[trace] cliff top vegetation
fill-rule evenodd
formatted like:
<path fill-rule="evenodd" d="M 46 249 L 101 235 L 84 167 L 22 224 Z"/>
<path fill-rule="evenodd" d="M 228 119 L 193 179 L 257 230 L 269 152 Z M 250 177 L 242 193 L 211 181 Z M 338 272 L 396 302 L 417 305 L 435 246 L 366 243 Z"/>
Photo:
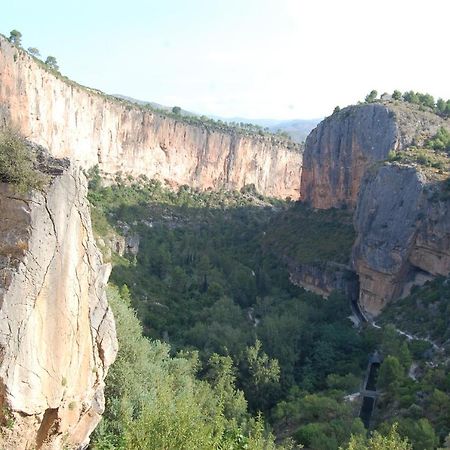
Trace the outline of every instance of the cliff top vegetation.
<path fill-rule="evenodd" d="M 228 122 L 218 119 L 216 120 L 205 115 L 185 114 L 179 106 L 165 109 L 159 108 L 150 102 L 140 102 L 132 101 L 121 96 L 107 94 L 97 89 L 84 86 L 76 82 L 61 74 L 56 58 L 50 55 L 43 61 L 37 48 L 31 47 L 26 50 L 22 48 L 21 44 L 22 34 L 17 30 L 12 30 L 9 38 L 0 33 L 0 38 L 8 42 L 16 48 L 18 53 L 13 59 L 16 63 L 19 55 L 24 58 L 28 57 L 33 59 L 39 66 L 59 79 L 64 82 L 87 92 L 90 94 L 97 95 L 108 101 L 123 105 L 127 109 L 136 109 L 140 111 L 155 114 L 164 118 L 168 118 L 194 126 L 203 127 L 207 130 L 231 134 L 236 134 L 254 139 L 268 140 L 274 145 L 282 145 L 294 151 L 300 151 L 301 145 L 294 142 L 286 132 L 281 131 L 274 133 L 269 130 L 269 128 L 246 122 Z"/>
<path fill-rule="evenodd" d="M 440 127 L 435 135 L 425 141 L 422 147 L 411 146 L 401 151 L 391 151 L 388 156 L 388 161 L 411 165 L 416 167 L 430 179 L 441 181 L 447 179 L 450 175 L 450 131 L 444 127 Z"/>
<path fill-rule="evenodd" d="M 46 179 L 45 175 L 36 169 L 37 163 L 36 153 L 21 135 L 17 132 L 9 128 L 0 129 L 0 182 L 10 183 L 16 186 L 19 192 L 24 193 L 36 189 L 42 189 L 45 183 Z"/>
<path fill-rule="evenodd" d="M 440 98 L 436 100 L 431 94 L 416 92 L 411 90 L 403 93 L 396 89 L 392 94 L 384 93 L 379 97 L 377 90 L 372 90 L 365 98 L 365 103 L 389 102 L 390 101 L 403 102 L 416 105 L 423 110 L 428 110 L 443 117 L 450 117 L 450 99 L 447 100 Z"/>

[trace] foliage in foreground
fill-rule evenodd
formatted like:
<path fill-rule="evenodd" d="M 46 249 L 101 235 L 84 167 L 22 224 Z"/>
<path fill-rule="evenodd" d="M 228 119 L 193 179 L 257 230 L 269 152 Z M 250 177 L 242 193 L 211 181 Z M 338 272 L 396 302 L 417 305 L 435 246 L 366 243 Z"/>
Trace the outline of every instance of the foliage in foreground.
<path fill-rule="evenodd" d="M 351 440 L 345 450 L 411 450 L 413 448 L 407 439 L 404 439 L 398 434 L 396 425 L 393 425 L 387 434 L 383 435 L 376 431 L 368 438 L 361 434 L 352 436 Z M 340 450 L 344 450 L 342 447 Z"/>
<path fill-rule="evenodd" d="M 182 449 L 188 450 L 239 449 L 270 450 L 288 448 L 275 445 L 273 436 L 266 432 L 261 417 L 251 418 L 246 411 L 246 402 L 241 391 L 236 389 L 234 371 L 229 359 L 213 355 L 209 365 L 209 381 L 200 381 L 195 376 L 200 367 L 196 353 L 184 353 L 174 357 L 169 356 L 170 346 L 157 341 L 150 341 L 142 336 L 142 330 L 137 318 L 131 309 L 129 295 L 126 289 L 119 290 L 109 287 L 108 296 L 115 315 L 119 344 L 118 356 L 108 375 L 106 385 L 106 409 L 102 422 L 93 436 L 92 448 L 97 450 Z"/>
<path fill-rule="evenodd" d="M 0 129 L 0 181 L 13 184 L 17 186 L 18 191 L 24 193 L 34 189 L 40 189 L 44 186 L 45 179 L 44 175 L 36 170 L 34 166 L 36 160 L 36 156 L 31 150 L 24 139 L 16 132 L 10 129 Z"/>

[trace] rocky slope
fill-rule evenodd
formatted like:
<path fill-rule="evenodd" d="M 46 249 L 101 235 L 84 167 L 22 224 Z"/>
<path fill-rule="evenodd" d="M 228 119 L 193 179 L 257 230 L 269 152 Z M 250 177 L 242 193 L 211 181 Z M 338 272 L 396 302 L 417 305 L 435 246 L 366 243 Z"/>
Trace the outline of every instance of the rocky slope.
<path fill-rule="evenodd" d="M 253 183 L 258 191 L 268 196 L 298 198 L 300 186 L 301 155 L 300 146 L 273 137 L 242 134 L 227 128 L 210 127 L 200 124 L 190 124 L 181 119 L 165 116 L 116 99 L 109 98 L 96 91 L 84 88 L 49 72 L 44 66 L 0 37 L 0 118 L 11 121 L 30 140 L 47 148 L 57 157 L 68 157 L 75 163 L 86 169 L 98 164 L 105 175 L 120 172 L 134 176 L 145 175 L 149 178 L 155 178 L 173 185 L 187 185 L 200 189 L 219 188 L 238 189 Z"/>
<path fill-rule="evenodd" d="M 0 383 L 1 425 L 0 447 L 7 449 L 41 449 L 84 448 L 104 409 L 104 379 L 117 351 L 114 319 L 108 306 L 104 290 L 110 268 L 102 264 L 101 256 L 95 245 L 91 229 L 89 209 L 86 198 L 87 186 L 85 178 L 78 169 L 70 167 L 69 162 L 52 162 L 52 181 L 45 191 L 26 195 L 18 194 L 10 184 L 0 184 Z"/>
<path fill-rule="evenodd" d="M 374 162 L 385 160 L 390 150 L 401 150 L 412 144 L 420 145 L 424 139 L 435 133 L 439 127 L 447 122 L 430 112 L 422 111 L 417 107 L 396 102 L 388 102 L 384 104 L 366 104 L 347 107 L 322 121 L 310 134 L 306 140 L 303 162 L 301 185 L 301 198 L 316 208 L 346 207 L 355 208 L 361 182 L 366 171 Z"/>

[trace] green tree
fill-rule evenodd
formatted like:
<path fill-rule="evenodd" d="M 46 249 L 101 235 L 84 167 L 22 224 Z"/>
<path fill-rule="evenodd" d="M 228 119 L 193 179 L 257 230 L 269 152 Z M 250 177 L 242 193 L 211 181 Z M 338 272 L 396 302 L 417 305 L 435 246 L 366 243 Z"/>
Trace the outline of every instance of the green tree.
<path fill-rule="evenodd" d="M 267 411 L 275 404 L 279 388 L 280 368 L 278 360 L 270 358 L 263 350 L 261 341 L 257 339 L 254 345 L 246 348 L 245 353 L 245 358 L 241 372 L 243 388 L 251 410 L 255 411 L 259 410 L 263 411 Z"/>
<path fill-rule="evenodd" d="M 395 326 L 390 323 L 383 327 L 382 332 L 381 351 L 384 356 L 392 355 L 397 356 L 399 352 L 402 343 L 402 339 L 397 332 Z"/>
<path fill-rule="evenodd" d="M 352 436 L 347 447 L 339 449 L 341 450 L 412 450 L 412 446 L 407 439 L 403 439 L 397 432 L 397 426 L 395 423 L 390 430 L 385 436 L 376 431 L 368 438 L 367 438 L 360 434 Z"/>
<path fill-rule="evenodd" d="M 412 357 L 409 348 L 408 344 L 405 340 L 401 345 L 396 356 L 403 367 L 406 374 L 409 369 L 412 363 Z"/>
<path fill-rule="evenodd" d="M 376 99 L 378 95 L 378 92 L 376 90 L 372 90 L 365 98 L 365 102 L 368 103 L 373 103 Z"/>
<path fill-rule="evenodd" d="M 15 29 L 10 32 L 10 34 L 9 41 L 13 44 L 17 46 L 17 47 L 21 47 L 21 45 L 22 33 Z"/>
<path fill-rule="evenodd" d="M 418 95 L 414 91 L 410 90 L 412 91 L 408 91 L 403 94 L 403 99 L 407 102 L 415 104 L 419 104 L 420 102 Z"/>
<path fill-rule="evenodd" d="M 392 98 L 395 100 L 401 100 L 402 98 L 402 93 L 398 90 L 394 90 L 393 95 L 392 93 Z"/>
<path fill-rule="evenodd" d="M 436 150 L 446 150 L 446 151 L 450 150 L 450 131 L 443 127 L 440 127 L 434 137 L 427 142 L 427 146 Z"/>
<path fill-rule="evenodd" d="M 59 71 L 59 66 L 58 66 L 56 58 L 53 56 L 48 56 L 45 61 L 45 64 L 50 68 L 57 71 L 58 69 Z"/>
<path fill-rule="evenodd" d="M 262 350 L 262 343 L 258 338 L 253 346 L 247 347 L 246 354 L 246 358 L 253 383 L 257 389 L 265 384 L 279 381 L 280 371 L 279 362 L 275 359 L 270 359 L 268 355 Z"/>
<path fill-rule="evenodd" d="M 429 94 L 424 94 L 418 93 L 419 101 L 421 104 L 430 108 L 434 109 L 435 105 L 435 102 L 434 97 Z"/>
<path fill-rule="evenodd" d="M 378 386 L 391 392 L 395 391 L 399 384 L 404 378 L 404 370 L 399 361 L 396 357 L 392 356 L 387 356 L 384 360 L 380 367 L 378 379 Z"/>
<path fill-rule="evenodd" d="M 426 418 L 422 418 L 416 421 L 412 419 L 404 419 L 399 422 L 399 431 L 402 436 L 405 436 L 409 439 L 413 446 L 414 450 L 433 450 L 437 447 L 439 440 L 431 423 Z"/>
<path fill-rule="evenodd" d="M 40 57 L 41 56 L 39 50 L 37 48 L 33 47 L 29 47 L 27 51 L 28 51 L 29 54 L 36 57 Z"/>
<path fill-rule="evenodd" d="M 236 370 L 233 364 L 233 359 L 229 356 L 221 356 L 215 353 L 210 358 L 208 364 L 207 372 L 205 377 L 213 388 L 218 398 L 224 409 L 224 414 L 227 419 L 235 419 L 239 421 L 243 419 L 247 414 L 247 404 L 243 392 L 235 388 L 236 380 Z"/>
<path fill-rule="evenodd" d="M 174 106 L 172 109 L 172 113 L 177 114 L 175 115 L 180 115 L 181 111 L 181 108 L 178 106 Z"/>
<path fill-rule="evenodd" d="M 436 103 L 436 108 L 439 113 L 444 114 L 446 111 L 446 102 L 441 98 L 439 98 Z"/>

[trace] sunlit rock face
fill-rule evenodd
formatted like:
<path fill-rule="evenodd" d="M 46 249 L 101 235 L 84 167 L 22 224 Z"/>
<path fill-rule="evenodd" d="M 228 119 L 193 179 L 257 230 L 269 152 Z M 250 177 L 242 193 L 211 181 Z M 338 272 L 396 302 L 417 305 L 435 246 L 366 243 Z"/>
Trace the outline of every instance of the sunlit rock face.
<path fill-rule="evenodd" d="M 428 111 L 422 111 L 415 105 L 388 102 L 383 104 L 366 104 L 347 107 L 322 121 L 310 134 L 306 140 L 303 162 L 301 185 L 301 198 L 315 208 L 325 209 L 335 207 L 355 208 L 361 183 L 366 170 L 376 162 L 386 160 L 390 150 L 400 150 L 412 145 L 421 145 L 427 137 L 434 135 L 440 126 L 450 127 L 450 122 Z"/>
<path fill-rule="evenodd" d="M 299 199 L 302 154 L 300 145 L 292 143 L 288 144 L 279 138 L 255 135 L 249 136 L 225 129 L 206 127 L 201 124 L 188 124 L 182 121 L 149 111 L 109 98 L 94 90 L 80 87 L 49 72 L 24 52 L 14 48 L 5 38 L 0 38 L 0 115 L 12 122 L 32 141 L 50 149 L 55 157 L 67 157 L 84 168 L 89 168 L 97 164 L 103 173 L 113 175 L 118 172 L 136 177 L 142 175 L 160 180 L 174 186 L 186 184 L 197 189 L 239 189 L 246 185 L 254 184 L 258 192 L 268 196 Z"/>
<path fill-rule="evenodd" d="M 41 449 L 83 448 L 89 441 L 89 436 L 99 421 L 104 408 L 104 381 L 107 371 L 117 352 L 117 343 L 113 315 L 108 305 L 104 289 L 110 270 L 109 266 L 103 264 L 92 235 L 85 177 L 78 169 L 70 168 L 67 161 L 45 190 L 28 195 L 18 194 L 10 184 L 0 184 L 0 400 L 2 413 L 0 447 L 6 449 Z"/>
<path fill-rule="evenodd" d="M 324 120 L 312 131 L 306 140 L 301 188 L 302 199 L 309 202 L 314 208 L 328 209 L 332 207 L 355 206 L 361 180 L 366 169 L 375 161 L 385 159 L 390 151 L 397 143 L 397 126 L 389 109 L 382 105 L 376 104 L 366 105 L 348 107 Z"/>

